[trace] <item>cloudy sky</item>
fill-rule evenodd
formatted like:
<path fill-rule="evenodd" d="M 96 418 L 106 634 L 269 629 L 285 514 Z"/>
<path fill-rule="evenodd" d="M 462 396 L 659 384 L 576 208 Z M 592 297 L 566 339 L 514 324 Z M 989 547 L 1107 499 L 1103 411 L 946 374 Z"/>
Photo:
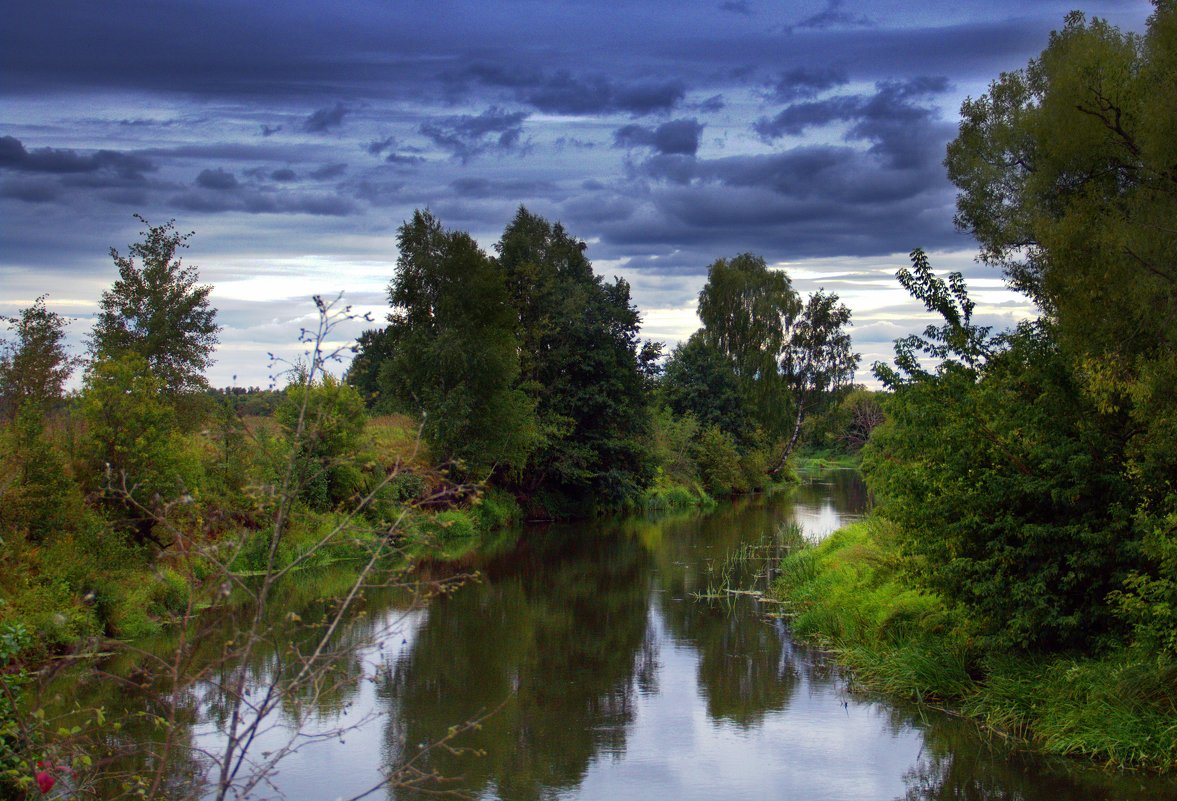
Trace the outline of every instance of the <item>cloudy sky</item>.
<path fill-rule="evenodd" d="M 1001 71 L 1022 68 L 1079 0 L 999 0 L 983 3 L 724 0 L 701 3 L 642 0 L 450 1 L 343 0 L 264 3 L 227 0 L 13 0 L 0 31 L 0 312 L 11 315 L 45 292 L 52 308 L 73 318 L 71 340 L 79 351 L 101 293 L 116 277 L 108 248 L 126 249 L 142 228 L 132 214 L 197 232 L 184 258 L 211 284 L 223 331 L 211 380 L 215 384 L 267 384 L 267 351 L 293 355 L 315 293 L 344 295 L 359 310 L 386 313 L 384 292 L 396 262 L 395 229 L 415 208 L 428 207 L 449 227 L 470 231 L 489 250 L 520 203 L 586 239 L 597 272 L 631 281 L 647 337 L 674 343 L 698 326 L 693 308 L 710 262 L 748 250 L 787 270 L 803 293 L 822 287 L 839 293 L 854 310 L 856 344 L 868 364 L 889 355 L 891 340 L 927 323 L 892 278 L 914 246 L 933 252 L 934 267 L 965 270 L 985 321 L 1006 326 L 1031 310 L 987 269 L 973 264 L 974 243 L 952 226 L 954 193 L 941 164 L 963 98 L 980 94 Z M 1141 0 L 1101 0 L 1081 7 L 1127 29 L 1142 30 L 1151 5 Z"/>

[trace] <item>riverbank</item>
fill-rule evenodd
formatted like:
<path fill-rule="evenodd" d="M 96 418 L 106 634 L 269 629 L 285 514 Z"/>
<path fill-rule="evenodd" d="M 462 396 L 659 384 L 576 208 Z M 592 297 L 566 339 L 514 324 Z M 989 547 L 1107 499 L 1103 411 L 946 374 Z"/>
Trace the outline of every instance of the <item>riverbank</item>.
<path fill-rule="evenodd" d="M 1046 753 L 1085 758 L 1105 766 L 1167 772 L 1177 769 L 1177 666 L 1156 655 L 1114 647 L 1099 655 L 1017 654 L 995 652 L 969 634 L 968 621 L 935 594 L 918 588 L 895 541 L 892 525 L 877 517 L 841 529 L 819 544 L 793 554 L 783 561 L 774 594 L 790 611 L 794 633 L 835 652 L 860 686 L 890 696 L 947 708 L 977 721 L 996 735 L 1019 739 Z"/>

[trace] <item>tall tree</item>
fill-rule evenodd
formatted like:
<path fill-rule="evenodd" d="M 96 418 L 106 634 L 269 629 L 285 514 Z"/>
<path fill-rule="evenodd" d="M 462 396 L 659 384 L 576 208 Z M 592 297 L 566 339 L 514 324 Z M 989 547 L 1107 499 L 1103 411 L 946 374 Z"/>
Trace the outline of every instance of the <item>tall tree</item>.
<path fill-rule="evenodd" d="M 846 329 L 850 322 L 851 313 L 849 307 L 838 303 L 838 295 L 818 290 L 810 296 L 784 345 L 781 362 L 781 374 L 792 398 L 795 415 L 793 431 L 776 464 L 770 472 L 776 473 L 784 466 L 800 435 L 805 416 L 822 403 L 833 399 L 836 392 L 850 385 L 860 358 L 853 350 L 850 335 Z"/>
<path fill-rule="evenodd" d="M 520 386 L 534 397 L 544 440 L 530 460 L 523 489 L 529 494 L 545 487 L 580 501 L 592 499 L 613 503 L 633 498 L 652 478 L 650 459 L 644 440 L 649 418 L 640 363 L 639 314 L 630 301 L 630 286 L 620 277 L 609 283 L 595 274 L 585 252 L 587 245 L 562 227 L 520 208 L 498 243 L 499 262 L 510 293 L 521 356 Z"/>
<path fill-rule="evenodd" d="M 723 353 L 708 343 L 700 330 L 674 349 L 668 361 L 659 386 L 662 398 L 671 411 L 680 416 L 691 414 L 702 427 L 715 426 L 741 445 L 749 445 L 756 426 L 750 415 L 731 361 Z"/>
<path fill-rule="evenodd" d="M 515 332 L 515 319 L 500 270 L 467 233 L 446 230 L 429 211 L 418 211 L 399 228 L 397 272 L 388 289 L 392 309 L 385 334 L 371 339 L 390 355 L 380 370 L 380 384 L 385 395 L 406 411 L 424 414 L 424 436 L 446 459 L 461 460 L 476 474 L 496 468 L 522 468 L 536 444 L 535 402 L 515 386 L 519 371 L 519 350 Z"/>
<path fill-rule="evenodd" d="M 1125 443 L 1114 459 L 1129 481 L 1144 560 L 1121 602 L 1173 654 L 1177 649 L 1177 496 L 1177 314 L 1177 139 L 1174 135 L 1177 95 L 1177 2 L 1158 0 L 1144 36 L 1123 32 L 1105 21 L 1072 13 L 1041 55 L 1024 69 L 1002 75 L 981 98 L 964 103 L 960 133 L 946 154 L 949 176 L 959 188 L 957 224 L 977 237 L 983 260 L 1000 268 L 1039 304 L 1078 390 L 1099 414 L 1086 424 L 1101 426 L 1102 441 Z"/>
<path fill-rule="evenodd" d="M 0 350 L 0 414 L 10 420 L 15 419 L 21 406 L 28 403 L 43 407 L 54 399 L 60 398 L 74 363 L 66 351 L 63 343 L 65 320 L 62 316 L 47 309 L 45 303 L 46 295 L 42 295 L 30 306 L 22 310 L 17 318 L 0 317 L 14 334 L 14 339 Z"/>
<path fill-rule="evenodd" d="M 120 275 L 111 289 L 104 292 L 100 301 L 100 312 L 90 338 L 91 355 L 98 361 L 131 352 L 143 357 L 152 373 L 159 378 L 170 393 L 175 394 L 206 387 L 203 371 L 211 364 L 220 329 L 215 322 L 216 311 L 209 303 L 210 285 L 199 285 L 197 268 L 184 266 L 176 254 L 193 234 L 179 234 L 172 221 L 152 227 L 143 217 L 136 216 L 148 229 L 141 234 L 144 241 L 131 245 L 125 257 L 112 247 L 110 253 Z"/>
<path fill-rule="evenodd" d="M 801 302 L 786 273 L 768 268 L 763 258 L 745 252 L 729 260 L 720 259 L 709 265 L 707 282 L 699 296 L 698 313 L 703 325 L 704 340 L 729 358 L 758 424 L 771 436 L 782 436 L 787 429 L 787 399 L 778 364 L 785 341 L 801 308 Z"/>

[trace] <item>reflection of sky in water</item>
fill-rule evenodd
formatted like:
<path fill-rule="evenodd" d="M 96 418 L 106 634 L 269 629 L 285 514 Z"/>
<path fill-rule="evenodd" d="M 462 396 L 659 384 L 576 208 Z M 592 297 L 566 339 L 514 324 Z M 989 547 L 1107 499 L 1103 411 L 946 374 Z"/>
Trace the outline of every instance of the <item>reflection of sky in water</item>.
<path fill-rule="evenodd" d="M 823 539 L 834 531 L 850 522 L 861 518 L 861 515 L 849 515 L 836 509 L 831 501 L 826 500 L 818 505 L 811 505 L 798 501 L 793 508 L 793 520 L 800 525 L 809 539 L 815 541 Z"/>
<path fill-rule="evenodd" d="M 796 520 L 815 541 L 860 515 L 866 497 L 843 477 L 814 481 L 793 493 L 654 525 L 660 533 L 641 541 L 606 531 L 594 551 L 590 524 L 571 530 L 584 546 L 570 555 L 540 549 L 541 538 L 502 557 L 510 567 L 459 589 L 443 608 L 380 612 L 381 623 L 351 633 L 360 652 L 350 659 L 349 692 L 337 694 L 312 723 L 311 734 L 364 724 L 340 737 L 300 738 L 299 749 L 281 762 L 272 788 L 262 787 L 251 797 L 322 801 L 361 795 L 380 782 L 380 768 L 402 762 L 399 740 L 407 735 L 419 740 L 425 717 L 444 718 L 438 731 L 462 722 L 448 717 L 467 702 L 473 716 L 504 701 L 482 695 L 481 684 L 517 692 L 485 729 L 501 731 L 479 763 L 452 763 L 468 777 L 478 775 L 467 798 L 538 801 L 682 801 L 807 799 L 837 801 L 979 797 L 1076 799 L 1091 797 L 1093 786 L 1044 784 L 1035 764 L 1013 768 L 1000 756 L 980 752 L 975 731 L 948 749 L 943 734 L 870 699 L 847 694 L 844 681 L 809 651 L 794 645 L 783 622 L 764 619 L 752 598 L 737 596 L 729 603 L 692 597 L 706 585 L 700 571 L 785 520 Z M 921 768 L 942 757 L 946 776 L 960 774 L 944 795 L 916 788 Z M 255 755 L 287 744 L 292 733 L 279 718 L 251 747 Z M 611 710 L 597 689 L 581 697 L 577 685 L 603 678 L 606 690 L 624 698 L 624 715 Z M 592 726 L 591 748 L 558 730 L 583 724 Z M 197 734 L 198 745 L 212 748 L 218 739 L 208 723 Z M 368 798 L 425 798 L 380 788 Z M 601 633 L 637 629 L 634 639 L 610 639 Z M 581 673 L 584 658 L 601 659 L 591 676 Z M 510 683 L 495 684 L 495 671 L 514 671 Z M 577 720 L 551 719 L 552 709 L 579 716 Z M 951 771 L 960 744 L 967 748 L 956 772 Z M 387 633 L 376 645 L 366 638 L 372 630 Z M 513 790 L 498 790 L 502 780 L 518 781 Z M 551 659 L 561 647 L 577 657 Z M 447 705 L 446 686 L 462 703 Z M 405 682 L 386 678 L 400 666 Z M 599 658 L 606 651 L 624 657 L 618 661 Z M 977 775 L 1002 774 L 976 785 Z M 651 666 L 643 680 L 636 665 Z"/>
<path fill-rule="evenodd" d="M 696 648 L 673 641 L 663 625 L 660 604 L 677 602 L 656 595 L 654 629 L 663 646 L 660 655 L 659 692 L 639 696 L 634 723 L 629 729 L 624 756 L 598 755 L 577 791 L 560 796 L 578 801 L 732 799 L 803 799 L 817 801 L 879 801 L 904 795 L 903 773 L 917 758 L 923 741 L 919 732 L 907 728 L 895 733 L 877 704 L 860 702 L 845 695 L 831 678 L 816 678 L 801 668 L 799 682 L 783 709 L 767 713 L 757 725 L 745 727 L 709 716 L 697 678 L 700 656 Z"/>
<path fill-rule="evenodd" d="M 290 801 L 327 801 L 359 795 L 380 781 L 377 769 L 390 762 L 379 719 L 387 716 L 386 701 L 377 697 L 376 683 L 369 678 L 385 670 L 391 670 L 411 653 L 417 635 L 427 619 L 428 609 L 406 610 L 387 609 L 376 630 L 386 634 L 375 643 L 360 650 L 357 657 L 365 672 L 343 706 L 321 716 L 315 716 L 293 743 L 298 749 L 281 760 L 272 784 Z M 292 732 L 288 718 L 279 711 L 274 713 L 271 725 L 265 727 L 250 748 L 251 753 L 258 755 L 292 744 Z M 213 751 L 224 744 L 208 722 L 196 731 L 196 745 Z M 277 795 L 263 784 L 250 798 L 271 798 Z M 350 728 L 340 737 L 322 737 L 327 734 Z M 369 797 L 385 799 L 387 792 L 382 789 Z"/>

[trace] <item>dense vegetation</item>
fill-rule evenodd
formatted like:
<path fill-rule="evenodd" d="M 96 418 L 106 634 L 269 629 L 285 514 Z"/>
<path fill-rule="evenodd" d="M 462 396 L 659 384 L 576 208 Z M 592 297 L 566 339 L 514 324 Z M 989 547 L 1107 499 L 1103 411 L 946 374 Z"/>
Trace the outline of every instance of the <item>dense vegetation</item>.
<path fill-rule="evenodd" d="M 95 747 L 69 749 L 20 708 L 29 668 L 59 654 L 141 637 L 174 622 L 186 631 L 201 607 L 226 604 L 225 586 L 246 593 L 262 611 L 273 583 L 291 570 L 350 559 L 364 579 L 378 562 L 393 571 L 413 556 L 471 547 L 477 533 L 526 517 L 564 517 L 608 510 L 710 504 L 713 497 L 759 489 L 780 469 L 807 411 L 834 406 L 856 363 L 844 330 L 850 315 L 832 296 L 817 294 L 809 316 L 784 275 L 747 254 L 732 260 L 737 282 L 723 259 L 715 264 L 704 295 L 714 305 L 697 337 L 712 374 L 697 380 L 686 347 L 661 364 L 661 345 L 640 341 L 640 317 L 624 280 L 605 281 L 592 270 L 583 241 L 521 208 L 490 256 L 466 233 L 446 229 L 428 211 L 419 211 L 399 229 L 397 270 L 390 283 L 388 326 L 364 332 L 345 380 L 332 375 L 324 341 L 350 310 L 318 297 L 319 329 L 305 333 L 307 360 L 288 366 L 286 388 L 211 390 L 204 377 L 219 337 L 209 289 L 178 256 L 192 235 L 177 233 L 173 223 L 149 226 L 125 256 L 111 249 L 119 277 L 104 295 L 85 359 L 76 359 L 62 346 L 65 321 L 40 299 L 9 322 L 10 338 L 0 355 L 0 465 L 0 625 L 3 695 L 0 704 L 0 786 L 29 787 L 38 753 L 60 752 L 66 760 L 89 758 Z M 260 610 L 237 653 L 246 662 L 267 616 Z M 67 378 L 80 361 L 84 367 L 80 391 L 65 393 Z M 731 390 L 719 406 L 709 380 Z M 757 309 L 755 320 L 739 316 L 745 302 Z M 233 780 L 224 773 L 219 786 L 223 795 Z"/>
<path fill-rule="evenodd" d="M 985 96 L 964 103 L 960 135 L 948 148 L 947 171 L 960 189 L 957 223 L 981 243 L 981 256 L 1038 304 L 1040 318 L 999 334 L 977 324 L 962 276 L 937 277 L 920 250 L 898 280 L 944 322 L 896 343 L 895 366 L 875 365 L 876 375 L 890 391 L 884 403 L 888 420 L 869 438 L 863 465 L 889 527 L 861 530 L 796 560 L 782 590 L 800 604 L 803 628 L 840 640 L 855 660 L 902 692 L 960 699 L 986 718 L 1029 733 L 1057 751 L 1091 754 L 1114 762 L 1170 769 L 1177 760 L 1177 399 L 1177 234 L 1169 223 L 1177 206 L 1172 128 L 1177 68 L 1177 6 L 1160 2 L 1144 37 L 1123 33 L 1104 22 L 1073 13 L 1038 60 L 994 82 Z M 871 626 L 848 622 L 865 614 L 875 619 Z"/>

